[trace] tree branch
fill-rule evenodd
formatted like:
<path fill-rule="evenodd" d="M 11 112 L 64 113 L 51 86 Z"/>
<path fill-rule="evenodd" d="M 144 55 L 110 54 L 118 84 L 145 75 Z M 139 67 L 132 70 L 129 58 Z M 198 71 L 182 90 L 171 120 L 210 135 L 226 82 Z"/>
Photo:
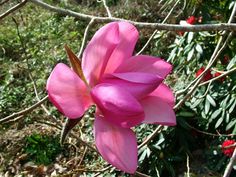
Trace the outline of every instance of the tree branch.
<path fill-rule="evenodd" d="M 0 119 L 0 123 L 3 123 L 10 120 L 10 119 L 15 118 L 20 116 L 25 115 L 31 112 L 36 108 L 38 107 L 45 102 L 48 98 L 48 96 L 45 96 L 45 97 L 33 105 L 28 108 L 25 109 L 16 113 L 14 113 L 4 118 Z"/>
<path fill-rule="evenodd" d="M 1 20 L 5 17 L 9 15 L 11 13 L 24 6 L 27 2 L 27 0 L 21 0 L 23 1 L 19 3 L 8 10 L 2 14 L 0 16 L 0 20 Z"/>
<path fill-rule="evenodd" d="M 236 148 L 235 148 L 232 156 L 229 163 L 228 164 L 224 172 L 224 173 L 223 177 L 229 177 L 231 173 L 233 166 L 236 160 Z"/>
<path fill-rule="evenodd" d="M 120 18 L 110 17 L 105 17 L 89 15 L 81 13 L 76 12 L 58 7 L 53 6 L 46 3 L 40 0 L 28 0 L 31 2 L 39 6 L 52 12 L 59 13 L 59 14 L 71 16 L 80 19 L 89 20 L 94 19 L 95 22 L 101 22 L 122 21 L 126 21 L 135 25 L 138 27 L 143 28 L 147 28 L 160 30 L 177 31 L 191 31 L 195 32 L 204 31 L 223 31 L 221 30 L 230 31 L 236 31 L 236 24 L 228 23 L 211 24 L 197 25 L 186 26 L 174 24 L 166 24 L 156 23 L 138 22 L 130 20 Z"/>

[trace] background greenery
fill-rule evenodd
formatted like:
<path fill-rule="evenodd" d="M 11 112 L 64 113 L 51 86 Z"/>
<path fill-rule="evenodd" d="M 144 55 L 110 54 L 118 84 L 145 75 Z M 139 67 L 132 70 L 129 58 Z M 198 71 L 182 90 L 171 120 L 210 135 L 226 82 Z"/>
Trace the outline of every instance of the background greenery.
<path fill-rule="evenodd" d="M 165 127 L 159 135 L 148 145 L 143 147 L 139 152 L 139 171 L 152 176 L 175 176 L 186 173 L 186 159 L 188 154 L 190 160 L 192 176 L 198 175 L 203 176 L 221 176 L 224 169 L 229 159 L 222 154 L 220 144 L 227 139 L 235 139 L 236 129 L 236 77 L 235 72 L 221 80 L 214 81 L 209 85 L 199 87 L 192 97 L 176 113 L 178 122 L 176 127 Z M 46 81 L 54 65 L 59 62 L 68 63 L 64 47 L 66 43 L 75 52 L 79 51 L 85 28 L 89 22 L 49 12 L 32 4 L 28 3 L 24 8 L 0 21 L 0 114 L 1 118 L 28 107 L 37 101 L 34 91 L 32 77 L 36 84 L 40 99 L 46 95 L 45 88 Z M 202 66 L 206 66 L 214 50 L 221 33 L 210 32 L 186 33 L 182 36 L 177 32 L 159 31 L 143 53 L 163 57 L 174 65 L 174 69 L 168 81 L 172 88 L 176 92 L 182 89 L 196 77 L 196 73 Z M 196 23 L 212 23 L 227 22 L 231 12 L 233 0 L 217 0 L 203 1 L 191 0 L 184 2 L 180 1 L 167 22 L 178 24 L 180 20 L 186 20 L 189 16 L 202 17 L 202 20 Z M 107 1 L 113 16 L 137 21 L 154 22 L 162 22 L 176 1 L 168 0 L 159 2 L 152 0 L 146 1 L 136 0 L 132 1 L 114 0 Z M 25 134 L 23 142 L 24 150 L 20 153 L 28 153 L 28 160 L 33 161 L 37 164 L 53 164 L 58 155 L 64 155 L 68 161 L 74 157 L 67 154 L 71 147 L 60 147 L 59 142 L 53 131 L 46 134 L 36 131 L 37 132 Z M 71 1 L 48 0 L 45 2 L 83 13 L 106 16 L 106 12 L 102 3 L 95 1 Z M 212 76 L 218 71 L 226 71 L 236 66 L 236 41 L 234 37 L 229 43 L 211 70 Z M 41 121 L 45 121 L 48 119 L 40 108 L 18 122 L 10 125 L 0 125 L 1 136 L 8 130 L 16 129 L 20 131 L 26 127 Z M 99 156 L 89 151 L 85 156 L 81 165 L 69 170 L 73 170 L 77 168 L 102 169 L 106 163 Z M 83 136 L 92 141 L 92 118 L 79 123 L 76 128 L 77 132 L 83 132 Z M 142 125 L 135 129 L 140 143 L 157 127 L 153 125 Z M 135 50 L 139 51 L 153 32 L 151 29 L 140 29 L 140 39 Z M 50 103 L 45 103 L 51 114 L 62 122 L 63 118 Z M 0 7 L 1 13 L 13 5 L 15 1 L 11 1 Z M 94 24 L 89 33 L 89 40 L 94 33 L 102 24 Z M 107 172 L 107 176 L 126 175 L 115 170 Z M 0 170 L 4 172 L 9 171 L 8 165 L 4 165 Z M 84 149 L 77 143 L 80 156 Z M 11 153 L 11 157 L 4 156 L 8 161 L 15 158 Z M 0 148 L 0 154 L 5 153 Z M 231 176 L 236 175 L 234 170 Z M 87 175 L 93 175 L 89 171 Z M 224 58 L 228 58 L 227 62 Z"/>

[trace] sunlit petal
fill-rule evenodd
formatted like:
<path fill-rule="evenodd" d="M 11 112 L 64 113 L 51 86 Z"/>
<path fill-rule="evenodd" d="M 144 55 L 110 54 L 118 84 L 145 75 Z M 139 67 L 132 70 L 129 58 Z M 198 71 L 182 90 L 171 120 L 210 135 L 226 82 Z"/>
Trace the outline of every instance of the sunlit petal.
<path fill-rule="evenodd" d="M 128 173 L 132 174 L 136 171 L 137 167 L 137 144 L 135 135 L 132 130 L 113 125 L 106 121 L 107 120 L 103 117 L 96 116 L 95 121 L 94 128 L 95 126 L 95 140 L 98 150 L 104 159 L 111 164 L 117 168 Z"/>

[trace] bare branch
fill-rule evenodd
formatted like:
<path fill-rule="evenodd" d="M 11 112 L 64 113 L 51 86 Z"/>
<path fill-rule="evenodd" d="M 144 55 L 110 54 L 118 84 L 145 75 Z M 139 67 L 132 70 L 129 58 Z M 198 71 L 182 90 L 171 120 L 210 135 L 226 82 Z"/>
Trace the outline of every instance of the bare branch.
<path fill-rule="evenodd" d="M 6 0 L 1 2 L 0 1 L 0 6 L 8 2 L 10 0 Z"/>
<path fill-rule="evenodd" d="M 149 135 L 149 137 L 141 143 L 138 147 L 138 149 L 140 149 L 144 146 L 148 144 L 156 135 L 160 133 L 160 132 L 164 127 L 160 125 L 151 133 L 153 134 Z"/>
<path fill-rule="evenodd" d="M 28 0 L 31 2 L 35 4 L 53 12 L 65 15 L 71 16 L 76 18 L 81 19 L 89 20 L 94 19 L 95 22 L 102 22 L 121 21 L 126 21 L 135 25 L 138 27 L 142 28 L 146 28 L 147 27 L 151 29 L 163 30 L 174 31 L 191 31 L 195 32 L 204 31 L 220 31 L 224 30 L 229 31 L 236 31 L 236 24 L 228 23 L 211 24 L 197 25 L 186 26 L 174 24 L 168 24 L 154 23 L 138 22 L 130 20 L 120 18 L 110 17 L 104 17 L 89 15 L 81 13 L 76 12 L 58 7 L 53 6 L 41 1 L 42 0 Z"/>
<path fill-rule="evenodd" d="M 11 13 L 24 6 L 27 2 L 27 0 L 21 0 L 23 1 L 19 3 L 8 10 L 2 14 L 0 16 L 0 20 L 1 20 L 5 17 L 9 15 Z"/>
<path fill-rule="evenodd" d="M 140 172 L 136 171 L 134 176 L 139 177 L 151 177 L 147 175 Z"/>
<path fill-rule="evenodd" d="M 106 3 L 106 0 L 102 0 L 104 6 L 107 12 L 108 16 L 108 17 L 112 17 L 111 13 Z"/>
<path fill-rule="evenodd" d="M 206 81 L 198 85 L 201 86 L 205 85 L 213 81 L 217 80 L 226 76 L 236 71 L 236 67 L 230 70 L 225 72 L 218 76 L 213 78 L 213 79 Z"/>
<path fill-rule="evenodd" d="M 228 164 L 224 172 L 224 173 L 223 177 L 229 177 L 231 173 L 233 166 L 236 161 L 236 148 L 235 148 L 232 156 L 229 163 Z"/>
<path fill-rule="evenodd" d="M 188 154 L 186 154 L 187 156 L 186 164 L 187 168 L 187 177 L 190 177 L 190 169 L 189 162 L 189 158 Z"/>
<path fill-rule="evenodd" d="M 92 18 L 86 28 L 83 36 L 83 39 L 80 49 L 78 56 L 79 60 L 80 59 L 85 45 L 87 38 L 89 29 L 92 25 L 94 23 L 94 19 Z"/>
<path fill-rule="evenodd" d="M 48 96 L 45 96 L 45 97 L 33 105 L 28 108 L 25 109 L 16 113 L 14 113 L 4 118 L 0 119 L 0 123 L 3 123 L 10 120 L 11 119 L 24 115 L 25 115 L 31 112 L 45 102 L 48 98 Z"/>

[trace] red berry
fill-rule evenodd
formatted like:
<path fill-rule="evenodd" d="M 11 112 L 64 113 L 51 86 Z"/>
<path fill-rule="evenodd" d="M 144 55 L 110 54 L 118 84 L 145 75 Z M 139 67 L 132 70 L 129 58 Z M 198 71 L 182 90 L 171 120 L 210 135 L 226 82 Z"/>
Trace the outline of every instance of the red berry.
<path fill-rule="evenodd" d="M 217 72 L 214 74 L 214 77 L 217 77 L 221 75 L 223 73 Z M 218 79 L 221 81 L 222 83 L 225 79 L 225 77 L 222 77 Z"/>
<path fill-rule="evenodd" d="M 227 65 L 228 64 L 230 59 L 228 55 L 224 55 L 223 60 L 222 58 L 221 62 L 223 65 Z"/>
<path fill-rule="evenodd" d="M 190 16 L 186 21 L 187 23 L 192 25 L 196 23 L 197 18 L 193 16 Z"/>
<path fill-rule="evenodd" d="M 205 75 L 204 75 L 202 80 L 205 81 L 207 81 L 213 78 L 213 77 L 210 70 L 208 70 Z M 196 77 L 198 77 L 205 69 L 205 67 L 201 67 L 196 73 Z"/>

